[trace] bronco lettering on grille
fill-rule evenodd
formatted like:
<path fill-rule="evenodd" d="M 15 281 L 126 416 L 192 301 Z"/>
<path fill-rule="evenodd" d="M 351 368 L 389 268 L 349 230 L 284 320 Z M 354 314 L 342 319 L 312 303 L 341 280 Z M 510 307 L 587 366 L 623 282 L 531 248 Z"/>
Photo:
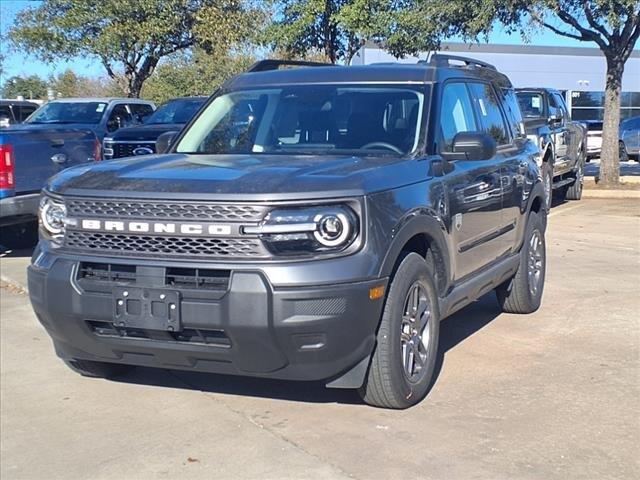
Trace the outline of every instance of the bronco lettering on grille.
<path fill-rule="evenodd" d="M 76 223 L 80 230 L 107 232 L 142 233 L 169 234 L 175 234 L 201 236 L 201 235 L 224 236 L 239 235 L 239 227 L 226 224 L 208 223 L 180 222 L 156 222 L 134 221 L 123 221 L 88 219 L 83 219 Z"/>

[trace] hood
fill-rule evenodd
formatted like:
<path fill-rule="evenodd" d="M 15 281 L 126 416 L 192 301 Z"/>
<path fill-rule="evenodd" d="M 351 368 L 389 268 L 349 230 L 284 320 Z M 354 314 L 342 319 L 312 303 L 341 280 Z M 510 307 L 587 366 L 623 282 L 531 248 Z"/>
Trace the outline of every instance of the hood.
<path fill-rule="evenodd" d="M 122 159 L 68 169 L 53 177 L 46 188 L 51 192 L 66 195 L 93 196 L 114 196 L 134 198 L 229 199 L 246 201 L 324 198 L 333 198 L 343 196 L 357 196 L 418 182 L 428 178 L 428 162 L 387 156 L 383 157 L 255 155 L 203 155 L 169 154 Z"/>
<path fill-rule="evenodd" d="M 130 127 L 122 128 L 108 136 L 116 140 L 120 141 L 127 140 L 135 141 L 148 140 L 155 141 L 161 134 L 170 131 L 179 131 L 183 128 L 184 124 L 150 124 L 146 125 L 141 125 Z"/>

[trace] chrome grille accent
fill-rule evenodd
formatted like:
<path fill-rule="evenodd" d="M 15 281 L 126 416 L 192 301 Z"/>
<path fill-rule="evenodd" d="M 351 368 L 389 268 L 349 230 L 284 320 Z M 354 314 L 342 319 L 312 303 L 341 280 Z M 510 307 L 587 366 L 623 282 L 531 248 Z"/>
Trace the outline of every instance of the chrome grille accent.
<path fill-rule="evenodd" d="M 103 217 L 115 220 L 131 218 L 144 219 L 156 219 L 160 218 L 167 219 L 196 220 L 200 221 L 259 222 L 264 218 L 268 210 L 268 206 L 221 204 L 135 200 L 114 200 L 70 199 L 66 201 L 69 217 L 98 218 Z"/>
<path fill-rule="evenodd" d="M 68 249 L 79 250 L 89 253 L 105 253 L 121 255 L 150 256 L 166 255 L 172 257 L 210 257 L 244 259 L 264 258 L 269 256 L 261 241 L 255 238 L 221 238 L 145 235 L 100 233 L 94 232 L 82 232 L 70 230 L 65 236 L 64 247 Z"/>
<path fill-rule="evenodd" d="M 133 156 L 133 151 L 137 148 L 141 147 L 145 147 L 150 148 L 154 153 L 156 145 L 154 141 L 140 141 L 136 142 L 132 142 L 128 143 L 122 142 L 114 143 L 108 146 L 113 149 L 113 158 L 119 158 Z"/>

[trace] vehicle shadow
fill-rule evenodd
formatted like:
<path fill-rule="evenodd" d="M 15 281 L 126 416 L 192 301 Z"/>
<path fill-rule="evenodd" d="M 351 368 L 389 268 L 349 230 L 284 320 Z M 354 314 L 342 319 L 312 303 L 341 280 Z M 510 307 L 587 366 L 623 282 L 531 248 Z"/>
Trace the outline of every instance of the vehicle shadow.
<path fill-rule="evenodd" d="M 309 403 L 322 403 L 363 404 L 355 390 L 327 389 L 323 382 L 299 382 L 203 373 L 176 371 L 140 367 L 117 379 L 118 382 L 163 387 L 199 390 L 205 392 L 273 399 Z M 439 353 L 436 363 L 434 376 L 429 391 L 435 386 L 444 367 L 446 354 L 495 319 L 501 312 L 492 292 L 442 322 L 440 326 Z"/>

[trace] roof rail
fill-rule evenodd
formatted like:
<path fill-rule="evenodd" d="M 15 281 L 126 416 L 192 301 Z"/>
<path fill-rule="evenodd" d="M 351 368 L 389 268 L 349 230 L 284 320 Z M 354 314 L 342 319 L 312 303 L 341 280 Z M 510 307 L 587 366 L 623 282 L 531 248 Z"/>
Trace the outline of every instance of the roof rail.
<path fill-rule="evenodd" d="M 334 64 L 308 61 L 286 60 L 266 59 L 255 62 L 246 72 L 259 72 L 277 70 L 283 67 L 287 66 L 310 67 L 318 67 L 335 66 Z"/>
<path fill-rule="evenodd" d="M 428 61 L 424 60 L 420 60 L 418 63 L 426 64 L 443 67 L 444 66 L 451 66 L 451 61 L 464 63 L 467 67 L 482 68 L 487 68 L 496 71 L 496 67 L 488 63 L 466 57 L 454 55 L 442 54 L 437 53 L 431 56 Z"/>

